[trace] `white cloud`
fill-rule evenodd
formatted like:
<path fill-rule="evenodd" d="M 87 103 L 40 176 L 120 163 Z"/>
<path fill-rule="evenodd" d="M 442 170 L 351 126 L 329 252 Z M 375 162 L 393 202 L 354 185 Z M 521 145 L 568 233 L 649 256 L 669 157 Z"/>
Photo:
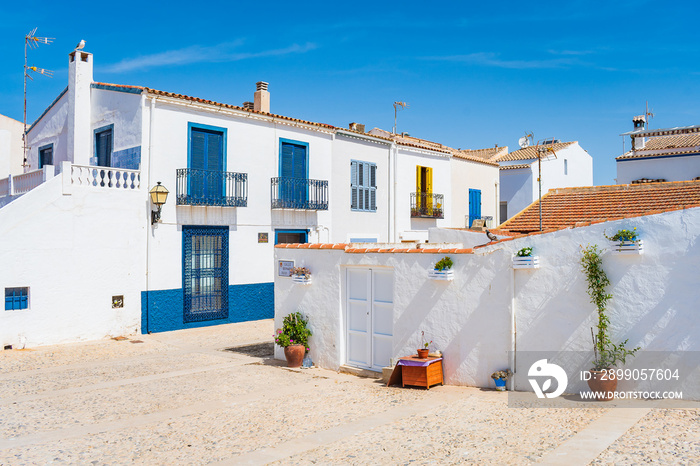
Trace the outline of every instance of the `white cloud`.
<path fill-rule="evenodd" d="M 241 39 L 233 42 L 206 47 L 196 45 L 176 50 L 172 50 L 154 54 L 125 59 L 117 63 L 105 66 L 107 72 L 121 73 L 139 69 L 147 69 L 165 66 L 177 66 L 198 63 L 233 62 L 247 59 L 303 53 L 316 49 L 316 44 L 308 43 L 302 45 L 294 44 L 284 48 L 267 50 L 256 52 L 240 52 L 234 51 L 244 43 Z"/>

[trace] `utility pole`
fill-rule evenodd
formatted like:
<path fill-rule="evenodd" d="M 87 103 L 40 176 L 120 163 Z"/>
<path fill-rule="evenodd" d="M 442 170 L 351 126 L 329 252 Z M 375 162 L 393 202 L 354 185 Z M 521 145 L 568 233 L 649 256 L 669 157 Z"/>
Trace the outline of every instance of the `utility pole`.
<path fill-rule="evenodd" d="M 393 135 L 397 134 L 397 113 L 400 107 L 401 108 L 408 108 L 409 106 L 408 102 L 403 102 L 395 101 L 393 105 L 394 106 L 395 114 L 395 118 L 393 130 Z"/>

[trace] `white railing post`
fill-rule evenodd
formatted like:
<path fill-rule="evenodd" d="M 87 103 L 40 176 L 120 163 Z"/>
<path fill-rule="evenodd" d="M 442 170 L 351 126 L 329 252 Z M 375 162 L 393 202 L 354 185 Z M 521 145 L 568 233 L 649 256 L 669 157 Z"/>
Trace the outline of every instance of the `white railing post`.
<path fill-rule="evenodd" d="M 14 193 L 13 178 L 11 174 L 8 177 L 8 196 L 10 196 L 14 195 Z"/>
<path fill-rule="evenodd" d="M 72 165 L 70 161 L 64 161 L 61 163 L 62 181 L 62 195 L 72 195 Z"/>

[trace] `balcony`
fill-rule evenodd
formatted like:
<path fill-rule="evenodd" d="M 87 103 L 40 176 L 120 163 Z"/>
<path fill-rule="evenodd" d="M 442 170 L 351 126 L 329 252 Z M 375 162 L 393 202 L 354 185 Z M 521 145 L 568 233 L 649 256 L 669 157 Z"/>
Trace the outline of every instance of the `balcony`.
<path fill-rule="evenodd" d="M 243 173 L 212 171 L 197 169 L 177 169 L 176 200 L 177 205 L 208 206 L 237 207 L 246 207 L 248 190 L 247 183 L 247 174 Z"/>
<path fill-rule="evenodd" d="M 271 209 L 278 209 L 322 210 L 328 210 L 328 180 L 316 180 L 300 178 L 276 177 L 271 179 Z"/>
<path fill-rule="evenodd" d="M 416 218 L 427 218 L 444 219 L 444 214 L 443 206 L 444 204 L 444 194 L 420 193 L 410 193 L 411 211 L 411 217 Z"/>

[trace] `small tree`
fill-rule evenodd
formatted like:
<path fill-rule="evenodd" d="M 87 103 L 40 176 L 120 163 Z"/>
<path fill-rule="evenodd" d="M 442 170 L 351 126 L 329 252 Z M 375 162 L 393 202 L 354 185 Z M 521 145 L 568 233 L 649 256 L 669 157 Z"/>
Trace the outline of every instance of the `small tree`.
<path fill-rule="evenodd" d="M 628 339 L 617 345 L 612 343 L 609 336 L 608 327 L 610 322 L 607 313 L 607 305 L 612 296 L 606 289 L 611 284 L 602 266 L 601 252 L 597 245 L 590 245 L 582 249 L 581 266 L 588 283 L 587 291 L 592 303 L 596 306 L 598 317 L 597 334 L 591 328 L 594 350 L 594 370 L 600 370 L 614 367 L 620 360 L 624 365 L 628 356 L 632 356 L 641 348 L 637 347 L 631 350 L 625 349 Z"/>

